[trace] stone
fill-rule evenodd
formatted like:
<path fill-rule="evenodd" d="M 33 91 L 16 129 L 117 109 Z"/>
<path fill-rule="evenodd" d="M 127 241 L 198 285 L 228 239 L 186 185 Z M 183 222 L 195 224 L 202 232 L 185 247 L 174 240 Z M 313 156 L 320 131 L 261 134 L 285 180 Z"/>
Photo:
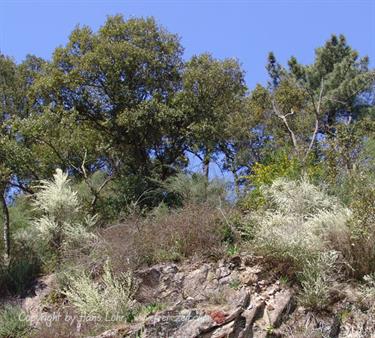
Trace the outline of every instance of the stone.
<path fill-rule="evenodd" d="M 251 304 L 249 308 L 242 312 L 242 317 L 246 318 L 245 319 L 245 326 L 242 331 L 239 335 L 238 338 L 244 338 L 251 337 L 253 325 L 255 321 L 263 316 L 264 306 L 265 308 L 265 303 L 263 302 L 259 302 L 255 304 Z"/>
<path fill-rule="evenodd" d="M 294 304 L 293 303 L 293 293 L 289 290 L 283 290 L 277 294 L 270 304 L 270 305 L 273 310 L 269 312 L 266 311 L 268 315 L 269 319 L 269 325 L 274 328 L 277 328 L 281 323 L 284 317 L 288 315 L 293 308 Z"/>
<path fill-rule="evenodd" d="M 250 292 L 249 290 L 245 288 L 242 288 L 238 291 L 237 291 L 231 299 L 229 304 L 235 307 L 241 307 L 244 309 L 248 307 L 250 302 Z"/>
<path fill-rule="evenodd" d="M 230 258 L 229 265 L 229 269 L 233 269 L 232 270 L 241 266 L 242 261 L 241 257 L 237 255 L 238 256 L 234 256 Z"/>
<path fill-rule="evenodd" d="M 224 338 L 228 337 L 234 332 L 235 326 L 235 321 L 232 321 L 222 326 L 217 329 L 212 333 L 211 338 Z"/>
<path fill-rule="evenodd" d="M 239 274 L 239 279 L 241 283 L 242 284 L 250 286 L 258 281 L 258 276 L 250 270 L 246 270 Z"/>
<path fill-rule="evenodd" d="M 187 337 L 191 338 L 198 337 L 200 334 L 208 331 L 216 325 L 215 321 L 209 315 L 205 315 L 196 319 L 188 321 L 187 323 L 182 326 L 175 332 L 174 337 Z"/>

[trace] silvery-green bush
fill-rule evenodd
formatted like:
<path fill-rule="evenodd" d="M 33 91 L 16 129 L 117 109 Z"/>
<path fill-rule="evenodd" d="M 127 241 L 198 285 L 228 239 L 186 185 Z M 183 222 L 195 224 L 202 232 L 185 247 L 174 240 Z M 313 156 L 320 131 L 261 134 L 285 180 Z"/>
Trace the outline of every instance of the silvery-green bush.
<path fill-rule="evenodd" d="M 312 184 L 304 178 L 298 181 L 290 181 L 280 177 L 272 185 L 263 187 L 262 191 L 266 200 L 266 209 L 250 215 L 255 226 L 254 244 L 259 250 L 271 255 L 294 260 L 298 265 L 308 258 L 326 250 L 328 234 L 346 228 L 346 222 L 351 218 L 351 211 L 340 204 L 338 200 Z"/>
<path fill-rule="evenodd" d="M 19 243 L 26 243 L 28 247 L 34 248 L 39 254 L 43 261 L 52 260 L 60 256 L 61 252 L 69 250 L 74 250 L 92 245 L 97 241 L 97 237 L 91 230 L 96 221 L 96 216 L 85 215 L 80 205 L 76 192 L 71 188 L 67 173 L 64 173 L 61 169 L 57 169 L 51 181 L 45 180 L 37 187 L 39 188 L 34 197 L 34 205 L 41 215 L 40 217 L 33 220 L 30 228 L 18 232 L 14 235 L 14 239 Z"/>
<path fill-rule="evenodd" d="M 123 273 L 117 277 L 114 276 L 107 261 L 104 267 L 104 271 L 101 279 L 96 281 L 92 279 L 88 273 L 84 272 L 67 276 L 67 284 L 68 286 L 64 292 L 69 302 L 74 305 L 81 315 L 99 316 L 99 318 L 103 318 L 114 315 L 126 316 L 129 312 L 131 308 L 131 303 L 134 290 L 134 281 L 131 273 Z"/>
<path fill-rule="evenodd" d="M 329 286 L 338 269 L 341 253 L 330 249 L 330 239 L 341 232 L 347 232 L 347 224 L 352 216 L 352 212 L 333 197 L 328 195 L 324 190 L 313 185 L 304 178 L 298 181 L 291 181 L 281 177 L 268 186 L 261 187 L 266 201 L 265 208 L 249 216 L 254 227 L 253 231 L 254 235 L 252 245 L 260 253 L 278 260 L 289 261 L 295 266 L 302 289 L 300 300 L 307 307 L 320 309 L 328 304 Z"/>

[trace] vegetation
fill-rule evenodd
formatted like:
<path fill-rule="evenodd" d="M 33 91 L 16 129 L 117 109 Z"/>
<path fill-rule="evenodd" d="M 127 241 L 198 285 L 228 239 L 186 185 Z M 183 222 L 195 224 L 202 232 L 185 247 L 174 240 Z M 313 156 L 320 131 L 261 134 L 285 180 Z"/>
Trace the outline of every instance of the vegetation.
<path fill-rule="evenodd" d="M 18 306 L 7 305 L 0 309 L 0 336 L 6 338 L 19 338 L 24 337 L 31 332 L 30 326 L 26 315 Z"/>
<path fill-rule="evenodd" d="M 300 289 L 299 302 L 307 307 L 319 310 L 328 307 L 330 300 L 330 283 L 336 279 L 354 278 L 369 281 L 375 272 L 375 110 L 374 105 L 375 71 L 369 68 L 369 61 L 349 45 L 344 36 L 331 36 L 324 45 L 316 49 L 314 63 L 303 66 L 292 56 L 284 68 L 271 52 L 268 59 L 269 83 L 250 90 L 246 87 L 244 72 L 236 59 L 217 60 L 210 54 L 196 55 L 186 62 L 182 58 L 183 49 L 177 36 L 164 29 L 152 18 L 134 18 L 126 20 L 121 16 L 111 16 L 97 32 L 79 26 L 72 32 L 66 45 L 56 49 L 50 62 L 31 55 L 18 65 L 8 56 L 0 55 L 0 212 L 3 222 L 2 258 L 0 262 L 0 288 L 4 296 L 23 294 L 40 273 L 56 273 L 61 277 L 56 304 L 63 299 L 75 313 L 98 315 L 119 313 L 130 318 L 133 314 L 133 269 L 164 261 L 180 261 L 197 257 L 217 259 L 225 255 L 234 256 L 244 250 L 260 254 L 275 265 L 288 264 L 291 273 L 283 277 L 291 284 L 296 283 Z M 26 322 L 19 322 L 16 308 L 5 307 L 0 316 L 0 337 L 18 337 L 27 329 Z M 212 178 L 209 168 L 215 162 L 222 171 L 233 175 L 233 184 Z M 186 168 L 197 158 L 202 170 L 190 173 Z M 158 305 L 149 305 L 148 312 L 157 311 Z M 234 282 L 232 288 L 240 287 Z"/>

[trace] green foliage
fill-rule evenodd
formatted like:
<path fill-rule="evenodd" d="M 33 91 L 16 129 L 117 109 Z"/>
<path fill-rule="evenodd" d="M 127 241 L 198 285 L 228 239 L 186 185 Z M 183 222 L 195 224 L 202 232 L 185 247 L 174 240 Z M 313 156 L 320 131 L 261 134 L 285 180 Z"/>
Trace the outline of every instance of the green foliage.
<path fill-rule="evenodd" d="M 33 253 L 29 252 L 29 257 L 17 257 L 10 262 L 9 266 L 0 266 L 0 279 L 1 293 L 8 293 L 16 295 L 21 295 L 30 288 L 35 277 L 40 273 L 41 269 L 41 262 L 35 257 L 30 257 Z"/>
<path fill-rule="evenodd" d="M 305 263 L 302 270 L 299 274 L 299 278 L 301 283 L 302 289 L 299 299 L 301 305 L 314 310 L 321 310 L 326 308 L 330 301 L 330 284 L 333 280 L 332 276 L 335 270 L 335 264 L 337 260 L 337 252 L 325 252 L 313 259 L 308 259 Z"/>
<path fill-rule="evenodd" d="M 28 336 L 31 332 L 31 328 L 27 319 L 26 315 L 19 307 L 10 305 L 6 305 L 0 309 L 0 337 L 5 338 L 23 338 Z"/>
<path fill-rule="evenodd" d="M 316 164 L 312 161 L 307 168 L 304 169 L 300 161 L 295 157 L 288 155 L 287 150 L 282 150 L 275 153 L 268 159 L 267 159 L 262 163 L 255 163 L 252 168 L 252 174 L 248 176 L 244 176 L 244 178 L 252 188 L 239 203 L 240 207 L 244 210 L 256 210 L 264 205 L 266 201 L 261 188 L 266 185 L 271 185 L 277 178 L 285 178 L 293 180 L 297 179 L 305 174 L 308 177 L 313 180 L 321 176 L 322 171 L 321 166 Z"/>
<path fill-rule="evenodd" d="M 32 205 L 30 196 L 24 195 L 26 194 L 21 194 L 15 198 L 15 201 L 9 206 L 10 222 L 13 234 L 14 232 L 15 234 L 18 230 L 25 229 L 30 226 L 31 220 L 36 217 L 36 212 Z"/>
<path fill-rule="evenodd" d="M 234 279 L 230 281 L 229 286 L 231 288 L 235 290 L 238 290 L 240 288 L 241 284 L 241 283 L 238 279 Z"/>
<path fill-rule="evenodd" d="M 143 311 L 146 315 L 147 316 L 158 312 L 164 309 L 164 305 L 159 303 L 154 303 L 147 305 L 143 310 Z"/>
<path fill-rule="evenodd" d="M 191 122 L 187 128 L 187 141 L 190 151 L 196 155 L 201 159 L 204 166 L 204 174 L 208 178 L 209 163 L 219 151 L 227 148 L 229 139 L 228 131 L 233 117 L 238 116 L 246 89 L 244 82 L 244 73 L 241 69 L 239 63 L 233 59 L 226 59 L 222 61 L 214 59 L 210 54 L 203 54 L 198 56 L 193 56 L 191 60 L 186 63 L 182 81 L 183 89 L 178 99 L 181 109 L 185 111 Z"/>
<path fill-rule="evenodd" d="M 226 189 L 225 182 L 216 179 L 209 182 L 205 176 L 198 174 L 189 175 L 184 173 L 180 173 L 169 178 L 163 183 L 163 187 L 168 194 L 173 194 L 166 199 L 174 201 L 174 205 L 207 203 L 211 205 L 219 205 L 226 200 Z"/>

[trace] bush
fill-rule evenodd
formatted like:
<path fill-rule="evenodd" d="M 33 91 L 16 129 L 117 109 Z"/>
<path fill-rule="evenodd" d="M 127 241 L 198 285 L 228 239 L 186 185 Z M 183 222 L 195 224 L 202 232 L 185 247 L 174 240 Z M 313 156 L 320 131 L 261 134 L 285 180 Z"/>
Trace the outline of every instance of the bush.
<path fill-rule="evenodd" d="M 301 162 L 297 158 L 289 156 L 291 152 L 286 149 L 271 154 L 271 156 L 266 157 L 263 163 L 255 163 L 252 169 L 252 174 L 244 177 L 251 189 L 239 202 L 240 208 L 244 210 L 256 210 L 264 205 L 266 201 L 265 197 L 262 192 L 262 187 L 269 186 L 276 180 L 280 178 L 291 180 L 291 181 L 296 180 L 301 176 L 303 172 L 311 179 L 315 179 L 321 176 L 322 172 L 321 166 L 314 163 L 313 159 L 309 158 L 305 169 Z"/>
<path fill-rule="evenodd" d="M 326 308 L 329 303 L 330 295 L 330 284 L 332 281 L 333 272 L 335 269 L 335 263 L 337 262 L 338 256 L 337 252 L 325 252 L 312 259 L 308 259 L 303 266 L 303 270 L 299 273 L 299 277 L 302 288 L 302 291 L 299 297 L 300 303 L 307 308 L 318 310 Z"/>
<path fill-rule="evenodd" d="M 179 210 L 172 210 L 166 215 L 159 218 L 148 218 L 140 225 L 139 230 L 135 232 L 134 240 L 136 255 L 141 261 L 150 264 L 157 263 L 163 261 L 177 261 L 197 255 L 197 256 L 216 257 L 223 252 L 223 240 L 224 228 L 223 217 L 219 210 L 213 208 L 207 205 L 188 205 Z"/>
<path fill-rule="evenodd" d="M 24 312 L 17 306 L 5 305 L 0 311 L 0 337 L 5 338 L 19 338 L 27 336 L 31 332 L 31 328 Z"/>
<path fill-rule="evenodd" d="M 264 254 L 285 259 L 289 259 L 298 265 L 303 266 L 305 260 L 326 250 L 327 234 L 340 229 L 345 229 L 345 222 L 350 218 L 351 212 L 342 206 L 334 197 L 328 196 L 325 192 L 320 190 L 305 179 L 298 181 L 291 181 L 284 179 L 277 179 L 270 187 L 266 186 L 262 188 L 266 203 L 265 209 L 248 217 L 255 225 L 255 232 L 254 243 L 255 247 Z"/>
<path fill-rule="evenodd" d="M 375 186 L 373 182 L 368 180 L 366 176 L 362 177 L 359 173 L 358 177 L 354 178 L 350 195 L 350 207 L 352 211 L 352 216 L 349 222 L 347 222 L 346 227 L 330 235 L 330 242 L 331 248 L 341 251 L 350 268 L 346 269 L 350 275 L 360 279 L 365 275 L 372 274 L 375 270 Z"/>
<path fill-rule="evenodd" d="M 169 178 L 162 184 L 167 193 L 167 200 L 170 204 L 180 206 L 186 204 L 195 204 L 204 203 L 216 206 L 221 204 L 226 199 L 226 187 L 224 182 L 217 180 L 208 181 L 205 176 L 197 173 L 191 175 L 180 173 Z"/>
<path fill-rule="evenodd" d="M 231 236 L 225 225 L 221 211 L 205 204 L 199 205 L 187 205 L 183 208 L 170 210 L 163 206 L 151 213 L 145 218 L 130 218 L 125 223 L 105 229 L 100 233 L 106 244 L 106 253 L 109 255 L 115 269 L 122 270 L 126 264 L 135 267 L 145 264 L 152 264 L 164 261 L 179 261 L 193 256 L 218 257 L 224 253 L 224 241 Z"/>
<path fill-rule="evenodd" d="M 29 228 L 19 231 L 14 235 L 14 239 L 18 246 L 26 248 L 28 251 L 35 252 L 48 270 L 52 270 L 61 260 L 61 254 L 69 251 L 83 249 L 94 244 L 97 238 L 90 230 L 96 222 L 96 218 L 85 214 L 81 211 L 81 207 L 76 192 L 72 190 L 69 184 L 68 175 L 57 169 L 53 181 L 41 181 L 40 189 L 35 195 L 34 204 L 41 214 L 39 218 L 33 220 Z"/>
<path fill-rule="evenodd" d="M 8 293 L 17 295 L 21 294 L 28 289 L 31 285 L 34 279 L 39 273 L 41 268 L 40 263 L 36 258 L 32 258 L 17 257 L 16 259 L 11 261 L 8 267 L 0 267 L 0 289 L 2 294 Z"/>
<path fill-rule="evenodd" d="M 104 271 L 100 281 L 95 281 L 85 272 L 71 276 L 67 276 L 68 287 L 64 292 L 69 302 L 74 305 L 80 314 L 94 316 L 98 316 L 102 320 L 109 316 L 128 316 L 131 308 L 131 300 L 134 290 L 134 285 L 131 273 L 123 274 L 116 278 L 107 263 L 104 267 Z"/>

